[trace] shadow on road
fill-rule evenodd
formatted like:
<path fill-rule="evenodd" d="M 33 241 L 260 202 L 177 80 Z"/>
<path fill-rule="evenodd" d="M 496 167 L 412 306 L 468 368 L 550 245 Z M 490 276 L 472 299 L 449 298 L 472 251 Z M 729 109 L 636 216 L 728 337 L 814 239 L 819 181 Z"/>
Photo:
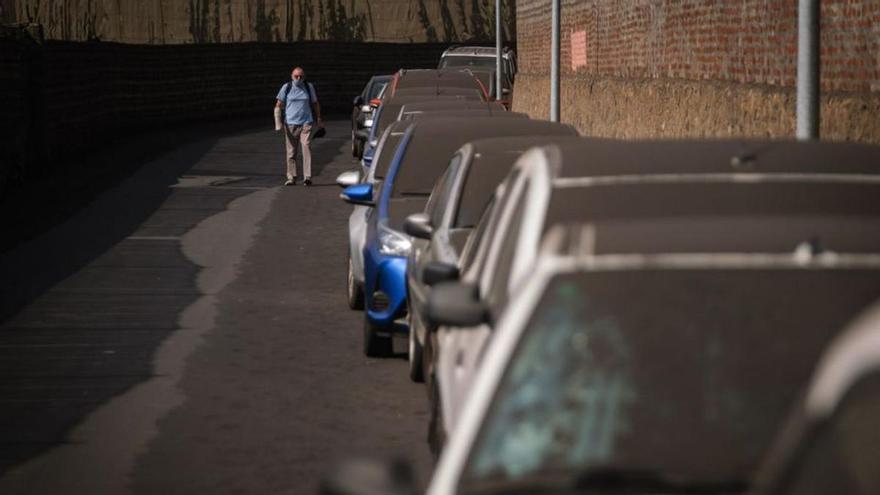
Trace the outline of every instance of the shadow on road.
<path fill-rule="evenodd" d="M 0 268 L 0 473 L 59 444 L 76 440 L 66 439 L 68 431 L 97 407 L 151 376 L 153 352 L 169 334 L 177 329 L 179 313 L 200 296 L 194 282 L 199 269 L 181 253 L 177 237 L 205 218 L 223 210 L 231 200 L 253 191 L 228 189 L 202 193 L 195 189 L 176 189 L 171 187 L 216 147 L 220 138 L 241 135 L 254 127 L 254 122 L 230 122 L 192 128 L 167 130 L 133 137 L 59 168 L 60 173 L 38 184 L 32 184 L 7 197 L 0 207 L 0 228 L 4 232 Z"/>

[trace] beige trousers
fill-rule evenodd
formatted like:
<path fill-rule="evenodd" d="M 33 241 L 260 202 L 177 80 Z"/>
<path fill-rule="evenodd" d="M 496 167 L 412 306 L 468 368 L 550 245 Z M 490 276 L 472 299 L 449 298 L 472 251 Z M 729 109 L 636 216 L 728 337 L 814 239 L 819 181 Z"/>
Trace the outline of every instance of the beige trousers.
<path fill-rule="evenodd" d="M 311 154 L 310 149 L 312 124 L 306 124 L 304 125 L 286 125 L 285 129 L 287 176 L 287 180 L 292 180 L 297 177 L 296 166 L 296 156 L 297 150 L 301 145 L 302 151 L 302 171 L 305 178 L 311 178 Z"/>

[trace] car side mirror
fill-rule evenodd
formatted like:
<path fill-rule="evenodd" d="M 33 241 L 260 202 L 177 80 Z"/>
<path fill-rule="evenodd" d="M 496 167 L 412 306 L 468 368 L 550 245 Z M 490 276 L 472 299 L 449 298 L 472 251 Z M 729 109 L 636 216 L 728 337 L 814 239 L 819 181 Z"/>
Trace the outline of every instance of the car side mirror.
<path fill-rule="evenodd" d="M 458 267 L 452 264 L 437 261 L 433 261 L 426 264 L 422 271 L 422 282 L 428 286 L 434 286 L 442 282 L 448 282 L 458 280 L 459 276 L 459 271 Z"/>
<path fill-rule="evenodd" d="M 471 327 L 480 325 L 489 322 L 489 311 L 485 303 L 478 298 L 476 287 L 455 282 L 444 282 L 436 285 L 430 292 L 427 299 L 426 314 L 428 321 L 434 326 Z"/>
<path fill-rule="evenodd" d="M 351 204 L 374 207 L 375 203 L 373 200 L 373 185 L 368 183 L 363 184 L 358 184 L 346 187 L 340 195 L 340 198 Z"/>
<path fill-rule="evenodd" d="M 430 223 L 430 218 L 427 214 L 421 213 L 417 213 L 408 216 L 405 220 L 403 227 L 405 233 L 415 238 L 430 240 L 433 234 L 433 229 Z"/>
<path fill-rule="evenodd" d="M 356 170 L 352 170 L 341 173 L 337 176 L 336 180 L 336 184 L 341 187 L 346 188 L 350 186 L 358 184 L 360 182 L 361 176 L 360 171 Z"/>
<path fill-rule="evenodd" d="M 357 459 L 343 462 L 330 471 L 321 481 L 318 492 L 321 495 L 417 495 L 415 478 L 411 464 L 403 460 L 391 461 L 384 461 L 373 459 Z"/>
<path fill-rule="evenodd" d="M 363 106 L 365 102 L 363 96 L 359 95 L 355 97 L 353 102 L 353 106 L 357 107 L 358 106 Z"/>

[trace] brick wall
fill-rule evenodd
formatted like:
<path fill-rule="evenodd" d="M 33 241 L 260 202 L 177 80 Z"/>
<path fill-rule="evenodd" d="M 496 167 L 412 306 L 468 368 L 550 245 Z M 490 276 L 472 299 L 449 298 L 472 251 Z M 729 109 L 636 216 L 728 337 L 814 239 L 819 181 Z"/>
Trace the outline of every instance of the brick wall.
<path fill-rule="evenodd" d="M 570 106 L 563 105 L 563 119 L 577 123 L 584 130 L 615 136 L 776 135 L 790 135 L 794 128 L 793 94 L 796 75 L 797 25 L 797 0 L 743 0 L 735 2 L 685 0 L 562 0 L 561 59 L 564 91 L 568 92 Z M 826 0 L 821 3 L 821 82 L 823 93 L 823 135 L 837 139 L 855 139 L 880 142 L 880 123 L 877 112 L 880 86 L 880 0 Z M 546 115 L 548 105 L 543 87 L 549 84 L 550 2 L 542 0 L 517 0 L 517 31 L 523 85 L 518 84 L 514 106 Z M 609 123 L 608 112 L 621 107 L 634 109 L 654 108 L 655 113 L 638 120 L 617 114 Z M 587 57 L 572 60 L 572 39 L 586 46 L 577 45 Z"/>
<path fill-rule="evenodd" d="M 348 114 L 352 101 L 371 75 L 394 72 L 403 62 L 410 68 L 435 67 L 446 44 L 407 44 L 304 42 L 291 44 L 261 43 L 167 46 L 126 45 L 107 43 L 50 42 L 40 45 L 24 40 L 0 39 L 0 102 L 4 109 L 0 123 L 0 190 L 51 169 L 52 164 L 98 147 L 123 134 L 170 124 L 264 115 L 271 126 L 271 112 L 278 89 L 287 80 L 294 64 L 303 66 L 316 88 L 325 113 Z"/>

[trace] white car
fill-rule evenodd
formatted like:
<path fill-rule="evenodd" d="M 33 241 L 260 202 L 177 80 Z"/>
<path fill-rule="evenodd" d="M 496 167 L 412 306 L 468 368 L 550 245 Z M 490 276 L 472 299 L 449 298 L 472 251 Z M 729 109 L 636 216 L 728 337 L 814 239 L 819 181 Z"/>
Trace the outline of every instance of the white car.
<path fill-rule="evenodd" d="M 570 242 L 589 234 L 590 225 L 553 228 L 535 265 L 498 324 L 460 420 L 436 466 L 427 491 L 428 495 L 534 493 L 743 493 L 751 489 L 780 429 L 829 345 L 853 319 L 880 300 L 880 252 L 766 253 L 717 253 L 593 254 L 586 246 Z M 391 495 L 417 493 L 402 466 L 384 466 L 372 462 L 336 474 L 325 493 L 383 493 Z M 862 424 L 876 424 L 876 415 L 861 416 Z M 876 394 L 866 396 L 875 401 L 862 412 L 876 411 Z M 339 490 L 342 477 L 349 489 Z"/>
<path fill-rule="evenodd" d="M 439 406 L 431 409 L 442 418 L 432 418 L 429 438 L 438 443 L 455 425 L 495 323 L 503 314 L 511 297 L 531 274 L 545 233 L 554 225 L 573 222 L 590 222 L 597 227 L 583 239 L 571 239 L 602 253 L 693 252 L 703 250 L 761 249 L 770 252 L 789 252 L 801 243 L 809 249 L 860 248 L 865 223 L 875 219 L 867 214 L 878 202 L 865 198 L 865 204 L 854 203 L 848 188 L 819 186 L 847 183 L 871 185 L 880 178 L 880 147 L 844 144 L 724 140 L 702 141 L 630 142 L 586 139 L 578 142 L 539 147 L 523 155 L 505 182 L 494 203 L 472 233 L 463 250 L 458 297 L 472 302 L 469 319 L 452 318 L 453 312 L 429 297 L 427 315 L 438 325 L 436 376 Z M 769 187 L 780 183 L 779 192 Z"/>
<path fill-rule="evenodd" d="M 459 422 L 436 468 L 428 493 L 434 495 L 458 493 L 505 493 L 505 489 L 561 493 L 573 487 L 603 489 L 613 482 L 617 488 L 652 493 L 701 488 L 719 493 L 742 492 L 750 486 L 759 464 L 830 339 L 849 321 L 880 297 L 880 257 L 876 254 L 827 253 L 814 255 L 754 253 L 592 255 L 586 253 L 570 256 L 544 256 L 500 322 Z M 568 239 L 560 235 L 556 240 L 564 253 Z"/>

